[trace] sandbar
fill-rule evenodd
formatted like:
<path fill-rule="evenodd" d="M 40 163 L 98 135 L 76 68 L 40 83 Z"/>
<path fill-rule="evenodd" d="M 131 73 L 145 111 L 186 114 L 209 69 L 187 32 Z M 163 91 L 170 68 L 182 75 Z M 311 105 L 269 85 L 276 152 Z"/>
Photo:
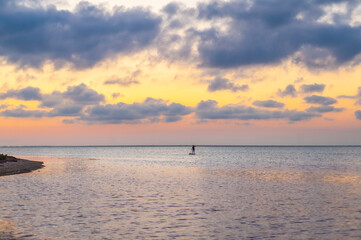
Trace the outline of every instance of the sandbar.
<path fill-rule="evenodd" d="M 40 169 L 44 167 L 43 162 L 39 161 L 32 161 L 23 159 L 19 159 L 11 156 L 7 156 L 6 160 L 1 160 L 0 163 L 0 176 L 12 175 L 15 174 L 28 173 L 35 170 Z"/>

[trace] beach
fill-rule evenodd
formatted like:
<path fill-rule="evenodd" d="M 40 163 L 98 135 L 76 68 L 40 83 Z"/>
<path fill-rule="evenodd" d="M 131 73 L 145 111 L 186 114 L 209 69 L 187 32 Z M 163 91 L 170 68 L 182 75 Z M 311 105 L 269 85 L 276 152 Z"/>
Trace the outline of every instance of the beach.
<path fill-rule="evenodd" d="M 16 174 L 27 173 L 44 167 L 43 162 L 39 161 L 32 161 L 23 159 L 19 159 L 14 157 L 8 156 L 6 160 L 1 160 L 0 163 L 0 176 L 3 176 Z"/>

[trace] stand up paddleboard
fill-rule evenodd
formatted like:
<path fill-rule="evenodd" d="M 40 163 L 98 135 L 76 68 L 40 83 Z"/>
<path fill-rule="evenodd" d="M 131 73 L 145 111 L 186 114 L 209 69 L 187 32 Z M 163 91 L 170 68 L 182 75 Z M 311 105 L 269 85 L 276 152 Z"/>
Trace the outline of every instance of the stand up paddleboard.
<path fill-rule="evenodd" d="M 195 147 L 196 146 L 192 145 L 191 152 L 190 151 L 189 155 L 196 155 L 195 152 Z"/>

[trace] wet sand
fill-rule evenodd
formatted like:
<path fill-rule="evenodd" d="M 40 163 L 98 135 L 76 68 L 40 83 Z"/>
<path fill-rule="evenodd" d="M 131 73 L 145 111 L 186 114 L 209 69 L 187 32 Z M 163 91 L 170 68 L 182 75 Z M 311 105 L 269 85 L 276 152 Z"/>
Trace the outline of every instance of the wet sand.
<path fill-rule="evenodd" d="M 39 161 L 33 161 L 11 157 L 8 157 L 8 159 L 0 162 L 0 176 L 11 175 L 16 174 L 27 173 L 44 167 L 43 162 Z"/>

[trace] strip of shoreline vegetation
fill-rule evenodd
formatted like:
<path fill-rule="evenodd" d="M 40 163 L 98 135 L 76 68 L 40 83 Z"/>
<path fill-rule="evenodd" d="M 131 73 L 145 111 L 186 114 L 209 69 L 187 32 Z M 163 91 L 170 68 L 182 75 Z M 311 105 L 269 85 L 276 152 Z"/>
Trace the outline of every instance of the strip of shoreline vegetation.
<path fill-rule="evenodd" d="M 7 154 L 0 154 L 0 176 L 12 175 L 14 174 L 27 173 L 44 167 L 43 162 L 39 161 L 32 161 L 23 159 L 19 159 L 15 157 L 6 155 Z"/>

